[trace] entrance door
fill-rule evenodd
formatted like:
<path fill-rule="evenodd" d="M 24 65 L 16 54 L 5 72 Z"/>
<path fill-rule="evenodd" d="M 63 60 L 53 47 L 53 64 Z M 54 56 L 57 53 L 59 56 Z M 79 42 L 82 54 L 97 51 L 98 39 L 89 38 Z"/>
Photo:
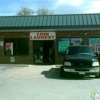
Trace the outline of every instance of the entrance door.
<path fill-rule="evenodd" d="M 54 63 L 55 54 L 54 56 L 55 52 L 54 51 L 54 41 L 33 41 L 33 45 L 34 55 L 34 63 L 44 63 L 42 64 L 46 63 L 44 64 L 48 63 L 46 64 Z"/>

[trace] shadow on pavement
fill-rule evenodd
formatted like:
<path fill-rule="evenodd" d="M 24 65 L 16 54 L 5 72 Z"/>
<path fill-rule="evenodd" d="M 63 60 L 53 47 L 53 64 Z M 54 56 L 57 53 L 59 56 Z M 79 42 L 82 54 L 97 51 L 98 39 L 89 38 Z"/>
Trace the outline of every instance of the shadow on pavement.
<path fill-rule="evenodd" d="M 51 68 L 50 70 L 41 72 L 41 74 L 43 74 L 46 78 L 53 79 L 66 80 L 90 80 L 95 79 L 95 77 L 85 76 L 87 77 L 77 76 L 72 76 L 64 75 L 66 76 L 62 78 L 61 76 L 60 78 L 60 68 Z"/>
<path fill-rule="evenodd" d="M 50 62 L 48 63 L 36 63 L 33 65 L 53 65 L 55 64 Z"/>

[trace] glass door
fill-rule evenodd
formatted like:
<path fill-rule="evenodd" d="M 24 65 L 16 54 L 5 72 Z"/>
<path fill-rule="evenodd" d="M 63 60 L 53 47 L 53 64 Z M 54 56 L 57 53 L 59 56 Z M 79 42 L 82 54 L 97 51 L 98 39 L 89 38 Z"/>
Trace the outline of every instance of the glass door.
<path fill-rule="evenodd" d="M 33 41 L 33 46 L 34 54 L 33 55 L 34 59 L 34 63 L 43 63 L 48 64 L 56 62 L 55 61 L 55 54 L 54 45 L 54 41 L 48 40 L 50 41 L 45 41 L 47 40 L 43 41 Z"/>
<path fill-rule="evenodd" d="M 43 41 L 33 41 L 33 48 L 34 52 L 33 56 L 34 58 L 34 63 L 43 63 Z"/>

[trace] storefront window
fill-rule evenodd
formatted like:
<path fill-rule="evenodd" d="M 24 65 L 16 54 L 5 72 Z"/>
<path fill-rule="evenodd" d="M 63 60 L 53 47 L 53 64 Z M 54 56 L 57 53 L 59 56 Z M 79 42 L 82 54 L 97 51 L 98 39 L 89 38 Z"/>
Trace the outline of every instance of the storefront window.
<path fill-rule="evenodd" d="M 93 47 L 94 52 L 100 54 L 100 38 L 88 38 L 89 46 Z"/>
<path fill-rule="evenodd" d="M 29 42 L 27 38 L 14 38 L 12 39 L 7 39 L 3 40 L 5 41 L 5 55 L 28 55 L 29 53 L 29 44 L 28 46 Z"/>
<path fill-rule="evenodd" d="M 62 53 L 65 52 L 69 45 L 82 45 L 83 43 L 83 38 L 59 38 L 58 41 L 58 53 Z"/>

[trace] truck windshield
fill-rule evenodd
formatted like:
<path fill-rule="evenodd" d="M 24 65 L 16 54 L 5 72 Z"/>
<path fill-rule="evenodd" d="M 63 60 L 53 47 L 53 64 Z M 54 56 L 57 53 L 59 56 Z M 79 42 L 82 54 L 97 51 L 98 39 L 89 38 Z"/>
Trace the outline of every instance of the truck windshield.
<path fill-rule="evenodd" d="M 92 49 L 93 48 L 87 47 L 69 47 L 67 50 L 66 54 L 71 55 L 73 55 L 84 54 L 89 55 L 95 55 Z"/>

